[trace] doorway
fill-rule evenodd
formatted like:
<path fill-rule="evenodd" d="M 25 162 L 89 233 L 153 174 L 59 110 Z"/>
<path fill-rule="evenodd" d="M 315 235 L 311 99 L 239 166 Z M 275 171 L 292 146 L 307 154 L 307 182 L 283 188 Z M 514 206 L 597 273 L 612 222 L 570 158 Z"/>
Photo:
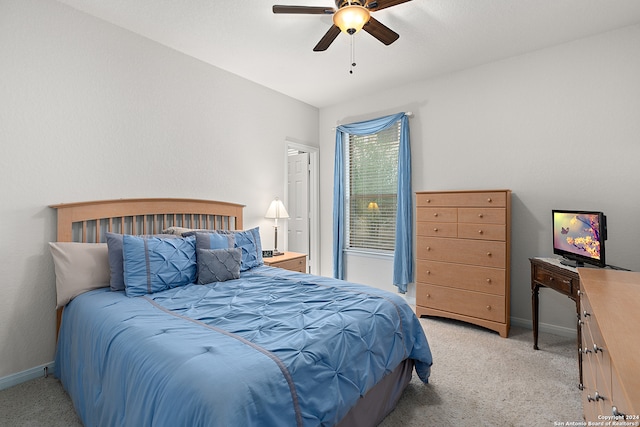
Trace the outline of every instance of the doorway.
<path fill-rule="evenodd" d="M 307 272 L 311 274 L 319 274 L 320 263 L 319 258 L 320 251 L 319 238 L 319 149 L 292 141 L 285 140 L 285 178 L 284 201 L 291 218 L 287 222 L 287 236 L 285 249 L 290 251 L 308 254 L 307 267 Z"/>

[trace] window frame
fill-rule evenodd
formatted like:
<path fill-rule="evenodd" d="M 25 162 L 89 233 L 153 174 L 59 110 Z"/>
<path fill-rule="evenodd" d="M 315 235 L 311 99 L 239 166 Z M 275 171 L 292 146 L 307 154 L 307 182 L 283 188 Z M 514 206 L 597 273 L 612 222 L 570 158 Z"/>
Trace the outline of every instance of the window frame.
<path fill-rule="evenodd" d="M 361 253 L 386 257 L 393 256 L 395 248 L 398 193 L 398 158 L 400 150 L 400 144 L 402 125 L 400 120 L 392 126 L 386 129 L 366 135 L 346 134 L 344 146 L 344 199 L 345 233 L 343 252 Z M 387 157 L 387 166 L 392 166 L 393 184 L 390 188 L 387 184 L 387 189 L 394 188 L 392 193 L 379 191 L 384 185 L 379 185 L 377 190 L 373 193 L 354 196 L 351 185 L 353 180 L 352 173 L 353 159 L 351 153 L 351 148 L 354 143 L 373 146 L 381 142 L 387 147 L 387 152 L 392 150 L 393 158 L 391 162 Z M 354 209 L 360 216 L 360 222 L 369 222 L 379 232 L 379 226 L 385 226 L 385 237 L 374 239 L 364 230 L 361 224 L 359 228 L 354 227 L 352 205 L 355 197 L 376 202 L 374 209 L 383 204 L 383 217 L 365 221 L 367 215 L 374 214 L 362 207 Z M 383 202 L 381 199 L 392 197 L 394 202 Z M 367 245 L 366 242 L 376 241 L 375 245 Z M 379 178 L 378 183 L 382 182 L 383 178 Z M 369 184 L 376 180 L 365 182 Z"/>

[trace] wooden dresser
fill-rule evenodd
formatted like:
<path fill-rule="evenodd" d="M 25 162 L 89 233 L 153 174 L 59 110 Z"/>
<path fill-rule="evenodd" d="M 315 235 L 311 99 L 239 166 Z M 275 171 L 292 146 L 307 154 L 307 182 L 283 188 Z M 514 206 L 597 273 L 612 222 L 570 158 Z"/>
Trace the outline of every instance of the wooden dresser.
<path fill-rule="evenodd" d="M 503 338 L 508 336 L 510 321 L 510 245 L 511 190 L 483 190 L 477 191 L 419 192 L 416 195 L 417 216 L 417 257 L 416 312 L 418 316 L 429 315 L 458 319 L 497 331 Z"/>
<path fill-rule="evenodd" d="M 640 273 L 602 269 L 578 268 L 581 283 L 580 294 L 581 310 L 583 381 L 583 407 L 585 420 L 597 423 L 605 421 L 605 426 L 607 421 L 616 421 L 632 424 L 612 424 L 616 425 L 640 425 Z"/>
<path fill-rule="evenodd" d="M 284 254 L 272 257 L 264 257 L 263 260 L 264 264 L 269 266 L 276 267 L 299 272 L 306 273 L 306 254 L 299 253 L 293 252 L 284 252 Z"/>

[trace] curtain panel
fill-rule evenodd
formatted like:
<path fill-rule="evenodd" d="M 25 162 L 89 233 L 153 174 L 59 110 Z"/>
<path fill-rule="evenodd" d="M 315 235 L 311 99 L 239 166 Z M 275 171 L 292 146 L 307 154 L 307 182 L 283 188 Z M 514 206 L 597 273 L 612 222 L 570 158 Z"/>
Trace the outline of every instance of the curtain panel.
<path fill-rule="evenodd" d="M 408 116 L 404 113 L 400 113 L 367 121 L 337 126 L 336 131 L 334 174 L 333 215 L 333 277 L 340 279 L 344 279 L 345 217 L 345 175 L 344 143 L 349 134 L 358 135 L 366 135 L 376 133 L 389 128 L 394 125 L 397 121 L 401 121 L 400 139 L 398 158 L 398 183 L 395 245 L 393 267 L 393 283 L 401 294 L 406 292 L 408 283 L 413 282 L 414 276 L 413 253 L 413 215 L 411 177 L 411 158 Z"/>

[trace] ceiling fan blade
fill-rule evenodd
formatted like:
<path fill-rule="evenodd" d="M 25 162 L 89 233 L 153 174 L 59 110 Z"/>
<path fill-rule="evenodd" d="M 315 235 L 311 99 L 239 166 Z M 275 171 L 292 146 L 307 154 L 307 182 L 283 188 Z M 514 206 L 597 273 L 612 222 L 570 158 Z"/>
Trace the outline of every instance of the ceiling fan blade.
<path fill-rule="evenodd" d="M 272 9 L 273 13 L 300 14 L 333 14 L 335 11 L 335 9 L 328 7 L 299 6 L 298 6 L 274 5 Z"/>
<path fill-rule="evenodd" d="M 322 38 L 314 48 L 313 51 L 325 51 L 331 44 L 341 32 L 340 28 L 335 25 L 333 25 Z"/>
<path fill-rule="evenodd" d="M 370 11 L 375 11 L 383 9 L 401 4 L 412 0 L 373 0 L 368 2 L 367 7 Z"/>
<path fill-rule="evenodd" d="M 371 16 L 369 20 L 364 26 L 363 29 L 384 44 L 389 45 L 394 42 L 399 38 L 399 34 L 398 34 Z"/>

